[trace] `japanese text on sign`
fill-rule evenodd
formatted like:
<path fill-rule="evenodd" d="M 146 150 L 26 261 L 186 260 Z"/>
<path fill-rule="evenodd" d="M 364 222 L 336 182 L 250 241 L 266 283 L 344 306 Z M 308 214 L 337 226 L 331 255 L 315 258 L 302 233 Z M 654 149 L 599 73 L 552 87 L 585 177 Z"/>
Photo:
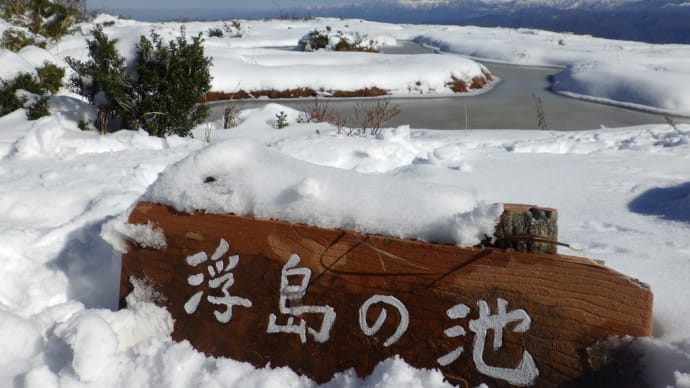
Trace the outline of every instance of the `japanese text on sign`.
<path fill-rule="evenodd" d="M 327 343 L 331 336 L 331 331 L 337 318 L 336 310 L 328 305 L 304 305 L 300 302 L 308 292 L 311 270 L 305 267 L 299 267 L 300 257 L 294 253 L 282 267 L 279 293 L 278 314 L 270 313 L 267 318 L 266 333 L 271 334 L 283 333 L 297 335 L 303 344 L 309 340 L 308 335 L 317 343 Z M 514 385 L 524 386 L 533 384 L 540 373 L 530 352 L 525 350 L 519 363 L 515 368 L 496 367 L 487 364 L 483 358 L 489 332 L 492 332 L 492 348 L 495 352 L 503 347 L 503 334 L 508 325 L 515 323 L 511 331 L 524 334 L 530 328 L 531 318 L 524 309 L 508 310 L 508 301 L 497 297 L 495 314 L 491 314 L 490 303 L 481 299 L 477 301 L 479 317 L 469 321 L 468 328 L 474 335 L 472 346 L 472 361 L 479 372 L 486 376 L 503 380 Z M 229 255 L 230 245 L 225 239 L 221 239 L 215 251 L 209 259 L 207 252 L 199 252 L 185 258 L 185 263 L 201 271 L 187 277 L 187 284 L 192 287 L 200 287 L 206 282 L 210 291 L 205 300 L 219 308 L 213 312 L 217 322 L 224 324 L 231 322 L 233 315 L 233 307 L 240 306 L 249 309 L 253 306 L 251 299 L 230 294 L 230 290 L 236 281 L 232 271 L 239 266 L 239 255 Z M 388 347 L 400 340 L 408 329 L 410 321 L 409 312 L 403 301 L 391 295 L 373 295 L 360 306 L 358 320 L 362 333 L 367 336 L 373 336 L 380 330 L 388 318 L 387 308 L 397 310 L 400 320 L 394 333 L 384 341 L 383 346 Z M 204 290 L 198 290 L 192 294 L 184 305 L 185 312 L 189 315 L 195 314 L 199 305 L 203 300 Z M 465 350 L 463 346 L 459 346 L 448 353 L 437 358 L 438 365 L 442 367 L 455 363 Z M 457 304 L 446 311 L 447 317 L 453 320 L 466 318 L 472 310 L 466 304 Z M 449 338 L 464 337 L 468 334 L 464 327 L 457 325 L 444 330 L 444 335 Z M 384 305 L 374 323 L 370 324 L 367 320 L 368 309 L 377 304 Z M 308 327 L 306 321 L 301 317 L 306 314 L 319 315 L 321 319 L 320 327 Z"/>

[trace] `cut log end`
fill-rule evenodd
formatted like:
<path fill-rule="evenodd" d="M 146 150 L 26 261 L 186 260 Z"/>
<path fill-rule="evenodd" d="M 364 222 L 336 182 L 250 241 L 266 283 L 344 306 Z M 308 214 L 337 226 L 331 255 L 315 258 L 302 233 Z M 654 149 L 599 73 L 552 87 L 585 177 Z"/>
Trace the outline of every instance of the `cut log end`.
<path fill-rule="evenodd" d="M 540 207 L 531 205 L 511 204 L 505 204 L 503 213 L 495 230 L 494 240 L 491 245 L 498 248 L 530 253 L 551 254 L 557 253 L 558 230 L 557 225 L 558 214 L 556 209 Z"/>

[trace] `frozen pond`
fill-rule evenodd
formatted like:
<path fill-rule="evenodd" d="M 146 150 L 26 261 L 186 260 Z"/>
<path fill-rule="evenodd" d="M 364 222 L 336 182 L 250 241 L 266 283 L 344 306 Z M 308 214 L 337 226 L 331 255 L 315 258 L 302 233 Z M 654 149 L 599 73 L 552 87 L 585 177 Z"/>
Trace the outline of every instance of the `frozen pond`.
<path fill-rule="evenodd" d="M 482 62 L 499 80 L 490 91 L 476 95 L 461 95 L 449 97 L 419 97 L 391 98 L 400 108 L 400 114 L 385 126 L 408 124 L 413 128 L 446 129 L 538 129 L 537 108 L 533 96 L 540 97 L 547 127 L 551 130 L 573 130 L 628 126 L 667 122 L 663 115 L 573 99 L 551 92 L 549 77 L 559 72 L 558 68 L 532 67 L 486 62 Z M 370 99 L 332 99 L 321 99 L 327 101 L 329 107 L 345 117 L 350 116 L 353 108 L 357 104 L 363 105 L 376 103 Z M 251 108 L 270 102 L 277 102 L 301 110 L 313 103 L 311 99 L 284 100 L 238 101 L 232 102 L 243 108 Z M 412 42 L 403 42 L 402 46 L 384 48 L 382 52 L 390 54 L 404 54 L 427 53 L 432 50 Z M 226 102 L 212 104 L 211 119 L 221 118 Z M 690 118 L 672 117 L 673 121 L 679 123 L 690 123 Z M 438 55 L 455 55 L 443 53 Z"/>

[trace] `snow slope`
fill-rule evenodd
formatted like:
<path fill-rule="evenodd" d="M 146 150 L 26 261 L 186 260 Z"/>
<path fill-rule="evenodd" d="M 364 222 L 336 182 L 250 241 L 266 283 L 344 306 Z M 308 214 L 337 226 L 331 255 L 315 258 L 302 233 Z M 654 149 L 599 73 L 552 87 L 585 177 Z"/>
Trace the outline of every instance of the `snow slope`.
<path fill-rule="evenodd" d="M 220 122 L 210 122 L 195 129 L 195 139 L 151 138 L 142 132 L 122 131 L 102 136 L 77 129 L 78 120 L 95 115 L 93 109 L 64 91 L 51 99 L 52 116 L 28 123 L 22 110 L 0 118 L 0 260 L 3 264 L 0 291 L 0 387 L 313 387 L 317 384 L 284 368 L 257 368 L 230 359 L 205 357 L 185 342 L 175 343 L 169 336 L 174 324 L 168 313 L 149 302 L 153 296 L 146 284 L 139 284 L 124 310 L 116 311 L 120 253 L 103 238 L 116 242 L 120 233 L 143 235 L 151 231 L 121 229 L 122 218 L 139 198 L 167 200 L 184 207 L 174 196 L 187 189 L 191 200 L 219 204 L 218 210 L 228 209 L 219 193 L 235 186 L 227 182 L 238 179 L 236 169 L 250 170 L 275 184 L 265 194 L 251 190 L 253 181 L 239 181 L 245 195 L 238 204 L 255 213 L 284 211 L 283 217 L 362 228 L 372 227 L 395 234 L 430 238 L 424 226 L 435 221 L 446 227 L 430 231 L 462 244 L 457 225 L 477 225 L 463 221 L 463 215 L 489 214 L 496 209 L 482 203 L 524 202 L 559 208 L 559 239 L 582 250 L 562 252 L 602 259 L 613 268 L 650 284 L 655 294 L 655 336 L 634 341 L 632 347 L 639 354 L 642 374 L 652 386 L 690 387 L 690 239 L 690 125 L 662 125 L 563 132 L 529 131 L 440 131 L 387 128 L 377 137 L 344 137 L 330 124 L 298 124 L 298 112 L 275 103 L 242 112 L 240 126 L 222 131 Z M 575 64 L 603 58 L 609 64 L 618 53 L 629 67 L 647 67 L 656 54 L 668 69 L 658 75 L 682 85 L 684 70 L 665 55 L 685 63 L 686 46 L 650 46 L 541 32 L 388 25 L 350 20 L 319 20 L 307 23 L 294 21 L 252 22 L 246 38 L 223 41 L 218 51 L 294 42 L 310 29 L 327 25 L 403 40 L 418 36 L 445 49 L 518 62 L 528 53 L 523 63 Z M 325 387 L 448 387 L 438 371 L 414 369 L 395 357 L 381 363 L 371 376 L 361 379 L 349 371 L 335 376 Z M 331 195 L 331 185 L 346 185 L 356 182 L 360 193 L 377 193 L 399 187 L 405 194 L 386 204 L 387 196 L 371 195 L 373 218 L 354 217 L 366 225 L 347 224 L 342 215 L 359 214 L 356 205 L 343 201 L 340 212 L 325 220 L 315 218 L 306 204 L 319 203 Z M 0 63 L 0 70 L 31 71 L 38 59 L 50 58 L 59 63 L 65 55 L 86 56 L 83 37 L 75 36 L 53 44 L 47 51 L 29 49 Z M 120 19 L 105 31 L 119 37 L 124 51 L 153 25 Z M 189 185 L 175 186 L 169 182 L 193 180 L 201 173 L 212 173 L 222 179 L 212 197 L 204 198 Z M 376 218 L 378 207 L 394 212 L 428 213 L 417 229 L 395 230 L 412 222 Z M 285 111 L 290 125 L 280 131 L 274 128 L 275 114 Z M 284 53 L 256 48 L 268 60 L 284 61 Z M 218 25 L 213 23 L 189 23 L 189 35 Z M 214 67 L 214 75 L 219 77 L 233 67 L 220 59 Z M 172 37 L 180 24 L 170 23 L 155 26 Z M 287 190 L 292 202 L 277 202 L 275 193 Z M 497 45 L 475 54 L 492 36 Z M 676 90 L 658 90 L 654 94 L 675 96 Z M 201 142 L 210 128 L 213 145 Z M 289 168 L 289 172 L 276 170 L 276 164 Z M 284 68 L 274 69 L 279 78 Z"/>

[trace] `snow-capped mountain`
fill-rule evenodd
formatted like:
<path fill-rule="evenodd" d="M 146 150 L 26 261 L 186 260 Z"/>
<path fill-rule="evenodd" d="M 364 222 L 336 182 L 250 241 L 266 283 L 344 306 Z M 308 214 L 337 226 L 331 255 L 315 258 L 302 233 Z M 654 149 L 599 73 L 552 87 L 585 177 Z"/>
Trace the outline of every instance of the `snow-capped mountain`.
<path fill-rule="evenodd" d="M 611 9 L 636 3 L 644 3 L 644 0 L 388 0 L 389 3 L 404 7 L 413 8 L 425 7 L 482 5 L 489 8 L 503 8 L 507 7 L 516 8 L 525 8 L 544 7 L 567 10 L 568 9 Z"/>
<path fill-rule="evenodd" d="M 318 7 L 304 10 L 305 14 L 316 16 L 330 16 L 354 18 L 362 18 L 387 22 L 468 25 L 493 27 L 534 28 L 628 40 L 634 40 L 658 43 L 690 43 L 690 7 L 687 0 L 380 0 L 376 1 L 362 1 L 353 5 Z"/>
<path fill-rule="evenodd" d="M 489 9 L 515 9 L 540 7 L 564 10 L 583 9 L 590 9 L 609 10 L 633 6 L 652 7 L 657 7 L 666 3 L 675 3 L 674 1 L 616 0 L 380 0 L 373 3 L 380 3 L 381 5 L 396 6 L 407 8 L 461 7 L 468 7 L 472 6 Z M 366 3 L 359 3 L 363 5 Z"/>
<path fill-rule="evenodd" d="M 436 6 L 447 5 L 453 2 L 450 0 L 397 0 L 395 3 L 400 6 L 409 8 L 432 7 Z"/>

